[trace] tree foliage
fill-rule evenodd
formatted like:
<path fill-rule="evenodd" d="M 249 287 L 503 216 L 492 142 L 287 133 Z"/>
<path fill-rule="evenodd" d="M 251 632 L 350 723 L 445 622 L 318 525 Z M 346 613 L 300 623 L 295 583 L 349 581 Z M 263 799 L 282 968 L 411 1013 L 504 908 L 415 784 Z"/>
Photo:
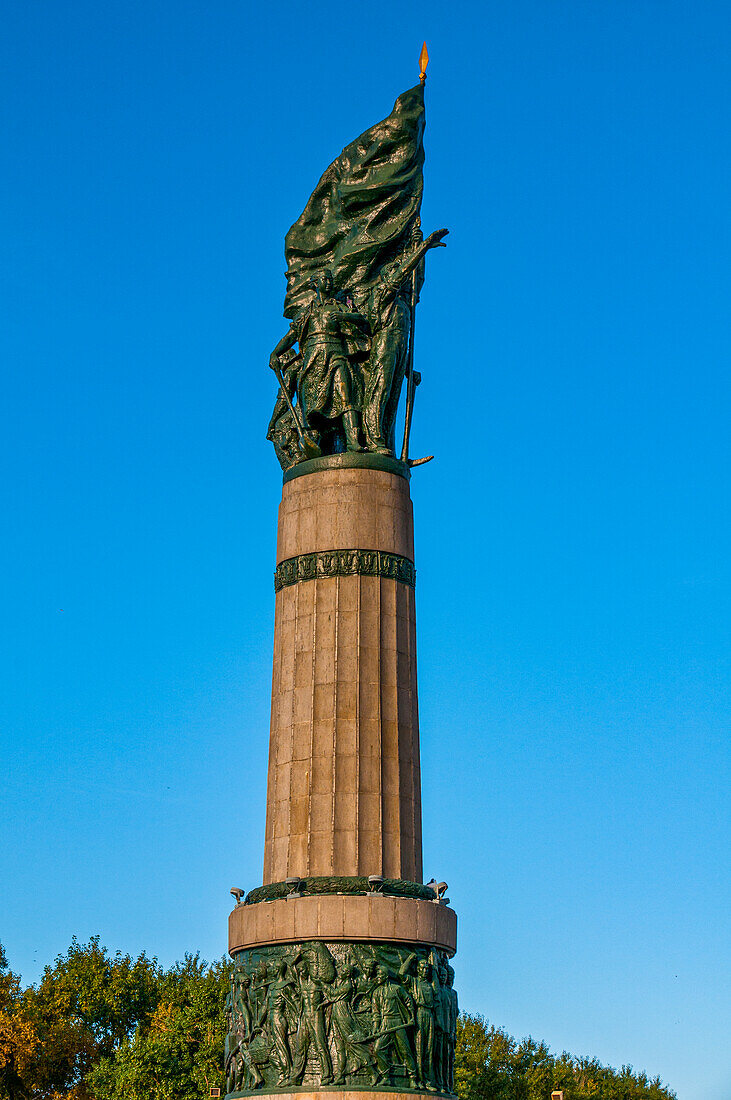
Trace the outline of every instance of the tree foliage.
<path fill-rule="evenodd" d="M 184 961 L 160 975 L 157 1006 L 153 1014 L 140 1023 L 132 1037 L 125 1039 L 113 1055 L 104 1058 L 88 1077 L 98 1100 L 195 1100 L 208 1095 L 211 1086 L 223 1087 L 223 1047 L 226 1027 L 224 1005 L 229 979 L 229 968 L 223 959 L 209 967 L 196 956 L 186 955 Z"/>
<path fill-rule="evenodd" d="M 193 954 L 166 970 L 143 953 L 136 959 L 119 952 L 112 956 L 96 937 L 82 945 L 74 939 L 68 951 L 46 967 L 38 985 L 23 989 L 19 977 L 11 972 L 0 944 L 0 1100 L 200 1100 L 215 1085 L 223 1089 L 224 1005 L 230 971 L 225 959 L 209 965 Z M 628 1066 L 616 1071 L 593 1060 L 551 1054 L 546 1045 L 528 1038 L 519 1042 L 479 1016 L 462 1015 L 458 1022 L 455 1079 L 459 1100 L 550 1100 L 551 1090 L 563 1088 L 566 1100 L 674 1100 L 676 1094 Z"/>
<path fill-rule="evenodd" d="M 158 997 L 159 967 L 144 955 L 135 960 L 119 952 L 112 957 L 96 938 L 82 946 L 74 939 L 67 953 L 56 958 L 54 966 L 46 966 L 39 984 L 21 991 L 19 986 L 6 1011 L 6 1029 L 23 1029 L 24 1038 L 5 1060 L 7 1079 L 3 1084 L 10 1100 L 96 1100 L 86 1081 L 90 1071 L 102 1058 L 112 1056 L 124 1039 L 131 1036 L 141 1020 L 155 1009 Z"/>
<path fill-rule="evenodd" d="M 530 1038 L 517 1041 L 502 1029 L 491 1025 L 482 1016 L 462 1014 L 458 1020 L 455 1068 L 455 1087 L 460 1100 L 550 1100 L 552 1090 L 564 1090 L 565 1100 L 675 1100 L 675 1093 L 662 1085 L 659 1078 L 649 1080 L 644 1073 L 635 1073 L 631 1066 L 624 1066 L 620 1071 L 604 1066 L 597 1059 L 575 1058 L 565 1052 L 558 1056 L 552 1055 L 545 1043 L 538 1043 Z"/>
<path fill-rule="evenodd" d="M 25 1100 L 30 1095 L 24 1083 L 28 1077 L 39 1054 L 39 1039 L 36 1029 L 24 1010 L 23 999 L 19 977 L 10 971 L 2 944 L 0 944 L 0 1097 L 10 1100 Z"/>

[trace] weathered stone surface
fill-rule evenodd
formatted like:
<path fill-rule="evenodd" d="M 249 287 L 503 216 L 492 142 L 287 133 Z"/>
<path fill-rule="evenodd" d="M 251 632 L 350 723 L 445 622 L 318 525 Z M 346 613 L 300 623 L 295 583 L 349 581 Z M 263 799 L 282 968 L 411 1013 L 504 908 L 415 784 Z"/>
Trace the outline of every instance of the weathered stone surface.
<path fill-rule="evenodd" d="M 264 883 L 310 875 L 380 875 L 417 881 L 422 880 L 420 779 L 414 590 L 409 584 L 383 576 L 318 576 L 284 586 L 276 595 L 274 659 L 264 872 Z M 374 549 L 413 560 L 413 519 L 407 479 L 386 471 L 367 469 L 336 469 L 303 476 L 284 485 L 280 514 L 277 562 L 328 550 Z"/>
<path fill-rule="evenodd" d="M 395 943 L 429 944 L 452 955 L 456 952 L 457 919 L 454 910 L 442 904 L 418 899 L 390 897 L 381 893 L 367 896 L 309 896 L 237 906 L 231 913 L 229 919 L 229 950 L 231 954 L 258 946 L 300 941 L 305 939 L 329 941 L 379 941 Z"/>
<path fill-rule="evenodd" d="M 277 561 L 318 550 L 351 549 L 377 549 L 414 559 L 413 516 L 408 480 L 387 471 L 354 468 L 326 470 L 295 479 L 284 485 L 279 514 Z"/>

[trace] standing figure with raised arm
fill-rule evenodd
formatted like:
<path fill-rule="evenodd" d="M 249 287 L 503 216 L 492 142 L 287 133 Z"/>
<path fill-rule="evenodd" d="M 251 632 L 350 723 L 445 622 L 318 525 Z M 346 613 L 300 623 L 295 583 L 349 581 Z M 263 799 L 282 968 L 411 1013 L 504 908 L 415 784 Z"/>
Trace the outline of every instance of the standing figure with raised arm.
<path fill-rule="evenodd" d="M 417 964 L 416 976 L 412 983 L 412 994 L 416 1011 L 415 1041 L 417 1062 L 423 1085 L 430 1091 L 436 1091 L 437 1087 L 434 1072 L 435 1023 L 434 1018 L 434 987 L 431 980 L 431 965 L 427 959 L 420 959 Z"/>
<path fill-rule="evenodd" d="M 364 414 L 364 426 L 367 449 L 377 453 L 394 455 L 394 432 L 397 406 L 406 369 L 412 308 L 410 284 L 406 285 L 407 278 L 419 268 L 427 251 L 436 247 L 446 247 L 442 238 L 448 234 L 447 228 L 435 231 L 422 241 L 418 226 L 406 250 L 398 260 L 386 265 L 367 297 L 366 308 L 372 333 Z"/>
<path fill-rule="evenodd" d="M 333 1081 L 332 1063 L 328 1043 L 328 1028 L 325 1013 L 325 999 L 321 983 L 314 976 L 307 958 L 299 955 L 300 995 L 300 1017 L 296 1052 L 291 1077 L 288 1084 L 300 1086 L 305 1074 L 310 1046 L 314 1045 L 320 1069 L 320 1085 L 325 1086 L 331 1085 Z"/>
<path fill-rule="evenodd" d="M 390 1084 L 392 1067 L 399 1064 L 404 1066 L 412 1089 L 419 1088 L 419 1075 L 409 1036 L 409 1030 L 414 1024 L 413 1002 L 408 992 L 390 978 L 387 968 L 379 964 L 376 969 L 376 984 L 372 999 L 372 1007 L 375 1041 L 373 1050 L 379 1073 L 378 1084 Z"/>

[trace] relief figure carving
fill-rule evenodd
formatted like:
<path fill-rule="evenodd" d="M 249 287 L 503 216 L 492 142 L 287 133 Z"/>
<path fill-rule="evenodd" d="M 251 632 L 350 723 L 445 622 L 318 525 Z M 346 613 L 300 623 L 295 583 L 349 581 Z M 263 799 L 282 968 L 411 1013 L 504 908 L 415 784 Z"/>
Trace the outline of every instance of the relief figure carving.
<path fill-rule="evenodd" d="M 300 1018 L 297 1039 L 297 1050 L 290 1084 L 301 1084 L 304 1076 L 310 1046 L 314 1045 L 320 1068 L 320 1085 L 333 1084 L 332 1064 L 327 1037 L 327 1030 L 325 1018 L 325 1000 L 322 985 L 312 976 L 308 959 L 301 956 L 298 963 L 300 1000 Z"/>
<path fill-rule="evenodd" d="M 452 987 L 454 975 L 444 952 L 424 946 L 403 947 L 390 944 L 354 944 L 313 942 L 252 948 L 237 953 L 225 1008 L 229 1028 L 225 1044 L 226 1085 L 229 1096 L 258 1091 L 271 1092 L 293 1087 L 316 1088 L 331 1085 L 371 1089 L 381 1085 L 406 1091 L 427 1090 L 449 1095 L 453 1086 L 453 1053 L 458 1001 Z"/>
<path fill-rule="evenodd" d="M 372 999 L 372 1007 L 375 1038 L 374 1053 L 379 1071 L 378 1083 L 390 1084 L 392 1060 L 389 1056 L 393 1050 L 395 1060 L 405 1064 L 411 1086 L 414 1090 L 419 1087 L 418 1073 L 408 1032 L 414 1023 L 413 1003 L 408 992 L 391 978 L 386 967 L 380 964 L 376 969 L 376 985 Z"/>

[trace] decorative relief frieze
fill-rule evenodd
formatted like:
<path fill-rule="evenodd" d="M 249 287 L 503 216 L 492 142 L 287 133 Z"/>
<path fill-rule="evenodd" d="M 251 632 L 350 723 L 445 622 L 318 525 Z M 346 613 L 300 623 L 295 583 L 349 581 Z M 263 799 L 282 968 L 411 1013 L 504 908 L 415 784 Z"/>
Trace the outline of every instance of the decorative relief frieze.
<path fill-rule="evenodd" d="M 325 943 L 317 941 L 245 950 L 236 954 L 226 1007 L 229 1029 L 225 1047 L 227 1089 L 229 1098 L 260 1090 L 264 1093 L 304 1088 L 309 1091 L 328 1086 L 372 1090 L 383 1088 L 453 1094 L 454 1047 L 458 1005 L 453 985 L 454 973 L 444 952 L 418 945 Z"/>
<path fill-rule="evenodd" d="M 277 567 L 275 574 L 275 592 L 299 582 L 321 578 L 356 575 L 387 577 L 415 587 L 416 573 L 414 563 L 403 556 L 379 550 L 344 549 L 309 553 L 284 560 Z"/>

